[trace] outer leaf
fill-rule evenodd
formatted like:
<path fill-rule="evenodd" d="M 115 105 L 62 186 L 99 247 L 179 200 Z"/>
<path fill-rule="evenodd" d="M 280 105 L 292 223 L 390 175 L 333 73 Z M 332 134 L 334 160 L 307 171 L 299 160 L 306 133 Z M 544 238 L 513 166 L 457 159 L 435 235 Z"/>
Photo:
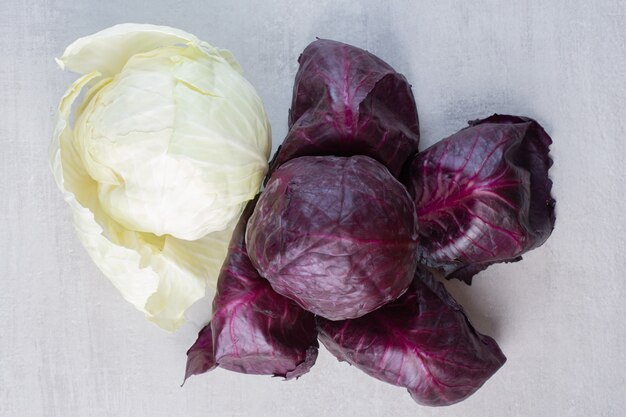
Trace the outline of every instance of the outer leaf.
<path fill-rule="evenodd" d="M 417 260 L 415 214 L 413 205 L 407 191 L 381 164 L 366 156 L 347 157 L 300 157 L 285 164 L 272 175 L 248 225 L 247 240 L 250 258 L 262 276 L 268 279 L 275 291 L 295 301 L 305 309 L 332 320 L 359 317 L 395 299 L 406 290 L 412 279 Z"/>
<path fill-rule="evenodd" d="M 228 257 L 220 274 L 217 291 L 213 304 L 213 319 L 199 334 L 197 340 L 187 353 L 188 359 L 185 379 L 192 375 L 203 373 L 217 366 L 237 372 L 249 374 L 266 374 L 284 377 L 288 379 L 296 378 L 309 371 L 315 362 L 318 348 L 314 319 L 312 314 L 303 310 L 291 301 L 275 293 L 267 281 L 260 277 L 248 258 L 245 243 L 245 227 L 254 207 L 255 202 L 251 202 L 244 212 L 234 233 L 229 248 Z"/>
<path fill-rule="evenodd" d="M 459 278 L 471 284 L 472 275 L 494 263 L 518 261 L 522 254 L 543 244 L 553 230 L 555 218 L 554 211 L 555 201 L 550 194 L 552 183 L 547 174 L 552 162 L 548 154 L 551 139 L 536 121 L 521 116 L 495 115 L 485 119 L 471 122 L 470 126 L 443 140 L 417 155 L 410 163 L 404 180 L 414 200 L 418 217 L 420 241 L 419 250 L 421 261 L 432 267 L 442 268 L 449 278 Z"/>
<path fill-rule="evenodd" d="M 124 23 L 107 28 L 95 34 L 78 39 L 65 49 L 62 59 L 57 60 L 60 66 L 76 73 L 85 74 L 97 71 L 105 77 L 111 77 L 120 72 L 132 56 L 152 51 L 159 48 L 180 45 L 198 45 L 208 54 L 222 56 L 237 72 L 242 73 L 241 68 L 230 52 L 212 46 L 191 34 L 176 28 L 147 24 Z"/>
<path fill-rule="evenodd" d="M 319 338 L 329 351 L 341 361 L 346 361 L 373 377 L 389 383 L 407 388 L 413 399 L 421 405 L 440 406 L 453 404 L 470 396 L 505 363 L 506 359 L 493 339 L 477 332 L 472 326 L 461 308 L 440 283 L 436 282 L 428 271 L 418 266 L 415 280 L 407 292 L 397 300 L 367 315 L 357 319 L 335 322 L 317 318 Z"/>
<path fill-rule="evenodd" d="M 327 40 L 317 40 L 309 45 L 299 58 L 300 67 L 295 81 L 292 105 L 289 116 L 290 131 L 271 163 L 271 171 L 277 168 L 283 163 L 298 156 L 317 155 L 335 155 L 340 156 L 367 155 L 384 164 L 392 174 L 397 175 L 408 157 L 417 150 L 419 141 L 418 116 L 410 86 L 405 78 L 383 61 L 366 51 L 343 43 Z"/>

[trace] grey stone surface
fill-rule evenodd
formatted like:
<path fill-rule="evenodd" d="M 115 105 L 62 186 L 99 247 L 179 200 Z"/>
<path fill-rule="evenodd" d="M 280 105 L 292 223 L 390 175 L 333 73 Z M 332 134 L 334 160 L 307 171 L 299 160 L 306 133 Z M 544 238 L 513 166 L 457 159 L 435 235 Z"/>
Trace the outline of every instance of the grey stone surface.
<path fill-rule="evenodd" d="M 626 319 L 626 219 L 626 144 L 626 5 L 620 0 L 489 1 L 271 1 L 130 1 L 4 0 L 0 15 L 0 360 L 0 416 L 131 416 L 135 417 L 208 416 L 534 416 L 620 416 L 626 409 Z M 286 119 L 299 52 L 316 36 L 334 38 L 369 49 L 391 63 L 412 82 L 420 114 L 424 146 L 460 129 L 466 121 L 497 112 L 522 114 L 537 118 L 554 138 L 554 192 L 558 201 L 557 227 L 550 240 L 519 263 L 493 267 L 481 274 L 471 287 L 449 282 L 448 288 L 461 300 L 479 329 L 497 338 L 509 362 L 471 399 L 449 408 L 430 409 L 417 406 L 403 389 L 381 383 L 323 353 L 311 373 L 294 382 L 218 371 L 192 379 L 181 389 L 186 351 L 204 321 L 206 301 L 193 307 L 190 321 L 176 334 L 167 334 L 148 322 L 123 299 L 90 260 L 74 234 L 70 212 L 55 185 L 46 160 L 57 102 L 75 75 L 59 71 L 53 61 L 72 40 L 120 22 L 147 22 L 180 27 L 216 45 L 232 50 L 263 97 L 273 126 L 275 149 L 286 132 Z"/>

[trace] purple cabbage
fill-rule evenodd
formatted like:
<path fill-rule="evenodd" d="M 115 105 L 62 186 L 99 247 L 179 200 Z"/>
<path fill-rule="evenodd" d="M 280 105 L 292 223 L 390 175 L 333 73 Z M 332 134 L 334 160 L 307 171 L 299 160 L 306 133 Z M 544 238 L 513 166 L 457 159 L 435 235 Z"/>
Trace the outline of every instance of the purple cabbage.
<path fill-rule="evenodd" d="M 260 277 L 248 258 L 245 245 L 245 227 L 254 207 L 254 200 L 246 208 L 235 230 L 230 243 L 228 256 L 218 278 L 217 291 L 213 303 L 213 318 L 199 333 L 197 340 L 187 353 L 188 358 L 185 379 L 192 375 L 204 373 L 218 366 L 225 369 L 248 374 L 263 374 L 281 376 L 287 379 L 297 378 L 310 370 L 316 360 L 318 351 L 314 318 L 312 314 L 303 310 L 291 301 L 275 293 L 267 281 Z"/>
<path fill-rule="evenodd" d="M 395 385 L 405 387 L 417 403 L 430 406 L 440 406 L 453 404 L 467 398 L 483 385 L 507 360 L 493 339 L 478 332 L 473 328 L 462 309 L 449 294 L 441 283 L 436 282 L 428 271 L 419 266 L 417 270 L 415 280 L 407 292 L 397 300 L 365 316 L 353 320 L 333 321 L 317 318 L 319 339 L 331 353 L 341 361 L 346 361 L 373 377 Z"/>
<path fill-rule="evenodd" d="M 408 157 L 417 151 L 419 142 L 418 116 L 410 84 L 405 78 L 386 63 L 372 54 L 359 48 L 335 41 L 319 39 L 310 44 L 299 57 L 300 66 L 295 81 L 292 105 L 289 114 L 289 133 L 270 164 L 271 172 L 288 160 L 301 156 L 333 155 L 338 156 L 367 155 L 384 164 L 395 177 L 399 174 Z"/>
<path fill-rule="evenodd" d="M 260 274 L 268 280 L 275 291 L 295 301 L 303 308 L 323 317 L 333 320 L 359 317 L 395 299 L 403 293 L 411 283 L 417 261 L 415 208 L 407 191 L 389 172 L 383 165 L 366 156 L 348 157 L 301 157 L 285 163 L 271 177 L 248 224 L 246 240 L 250 258 Z"/>
<path fill-rule="evenodd" d="M 212 318 L 188 352 L 186 377 L 220 367 L 243 373 L 276 375 L 291 379 L 308 372 L 317 359 L 317 336 L 332 354 L 380 380 L 406 388 L 417 403 L 430 406 L 452 405 L 473 394 L 507 361 L 494 339 L 476 332 L 461 307 L 426 268 L 439 268 L 446 276 L 470 283 L 473 275 L 495 263 L 519 261 L 522 254 L 543 244 L 554 229 L 555 212 L 548 171 L 552 164 L 549 154 L 551 139 L 536 121 L 522 116 L 498 115 L 470 122 L 467 127 L 418 154 L 419 130 L 416 106 L 408 81 L 382 60 L 362 49 L 331 40 L 316 40 L 300 55 L 289 118 L 289 133 L 271 162 L 264 193 L 246 208 L 232 238 L 227 259 L 219 277 Z"/>
<path fill-rule="evenodd" d="M 555 220 L 555 200 L 550 196 L 552 184 L 547 172 L 552 164 L 549 154 L 550 138 L 537 122 L 529 118 L 505 115 L 494 115 L 485 119 L 470 122 L 470 126 L 439 142 L 419 154 L 409 163 L 403 180 L 414 200 L 418 216 L 420 261 L 429 266 L 442 269 L 448 278 L 458 278 L 470 284 L 474 274 L 497 262 L 513 262 L 521 259 L 520 255 L 543 244 L 552 232 Z"/>

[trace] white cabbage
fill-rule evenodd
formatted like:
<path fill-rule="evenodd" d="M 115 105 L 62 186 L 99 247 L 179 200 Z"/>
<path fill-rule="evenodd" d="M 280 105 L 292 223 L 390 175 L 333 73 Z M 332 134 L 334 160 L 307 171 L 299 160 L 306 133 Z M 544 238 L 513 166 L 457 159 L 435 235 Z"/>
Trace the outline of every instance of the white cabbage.
<path fill-rule="evenodd" d="M 129 302 L 145 313 L 147 318 L 165 329 L 174 330 L 183 322 L 185 309 L 204 296 L 207 282 L 214 289 L 234 226 L 246 202 L 254 197 L 266 172 L 271 143 L 269 124 L 261 101 L 252 85 L 242 76 L 240 67 L 229 52 L 215 48 L 192 35 L 173 28 L 149 25 L 123 24 L 75 41 L 58 61 L 59 65 L 82 75 L 67 91 L 59 106 L 58 118 L 50 153 L 50 161 L 55 178 L 72 210 L 78 236 L 97 265 Z M 74 126 L 70 125 L 72 106 L 84 89 L 84 97 L 73 113 Z"/>

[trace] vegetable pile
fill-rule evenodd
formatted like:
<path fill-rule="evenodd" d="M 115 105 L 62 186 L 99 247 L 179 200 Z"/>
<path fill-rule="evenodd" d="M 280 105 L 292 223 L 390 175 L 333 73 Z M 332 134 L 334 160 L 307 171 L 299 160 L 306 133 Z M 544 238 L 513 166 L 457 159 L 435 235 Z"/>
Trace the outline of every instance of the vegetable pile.
<path fill-rule="evenodd" d="M 519 261 L 522 254 L 543 244 L 553 230 L 555 201 L 551 195 L 549 146 L 552 140 L 537 122 L 525 117 L 498 115 L 471 122 L 469 126 L 420 153 L 417 111 L 408 81 L 379 58 L 359 48 L 329 40 L 315 40 L 300 56 L 289 117 L 289 133 L 271 162 L 264 191 L 248 206 L 232 237 L 226 262 L 218 279 L 218 290 L 213 303 L 213 317 L 188 352 L 186 378 L 219 367 L 245 373 L 280 376 L 290 379 L 308 372 L 316 360 L 318 338 L 332 354 L 377 379 L 406 388 L 417 403 L 432 406 L 451 405 L 468 397 L 484 384 L 507 360 L 494 340 L 474 329 L 461 307 L 431 273 L 430 268 L 471 284 L 473 275 L 495 263 Z"/>
<path fill-rule="evenodd" d="M 377 379 L 406 388 L 416 403 L 432 406 L 450 405 L 469 397 L 507 361 L 494 339 L 479 333 L 433 272 L 471 284 L 474 275 L 495 263 L 520 261 L 523 254 L 543 244 L 554 229 L 555 216 L 549 176 L 551 139 L 537 122 L 527 117 L 497 114 L 478 121 L 420 152 L 418 114 L 410 85 L 404 76 L 373 54 L 343 43 L 320 39 L 310 44 L 300 56 L 288 121 L 288 134 L 270 162 L 271 131 L 261 100 L 232 55 L 180 30 L 163 26 L 124 24 L 75 41 L 57 62 L 80 75 L 61 100 L 50 158 L 55 179 L 72 211 L 77 233 L 92 259 L 128 301 L 163 329 L 174 330 L 183 322 L 185 310 L 214 287 L 212 317 L 188 351 L 185 379 L 219 367 L 241 373 L 279 376 L 293 380 L 307 373 L 316 362 L 320 341 L 333 355 Z"/>

